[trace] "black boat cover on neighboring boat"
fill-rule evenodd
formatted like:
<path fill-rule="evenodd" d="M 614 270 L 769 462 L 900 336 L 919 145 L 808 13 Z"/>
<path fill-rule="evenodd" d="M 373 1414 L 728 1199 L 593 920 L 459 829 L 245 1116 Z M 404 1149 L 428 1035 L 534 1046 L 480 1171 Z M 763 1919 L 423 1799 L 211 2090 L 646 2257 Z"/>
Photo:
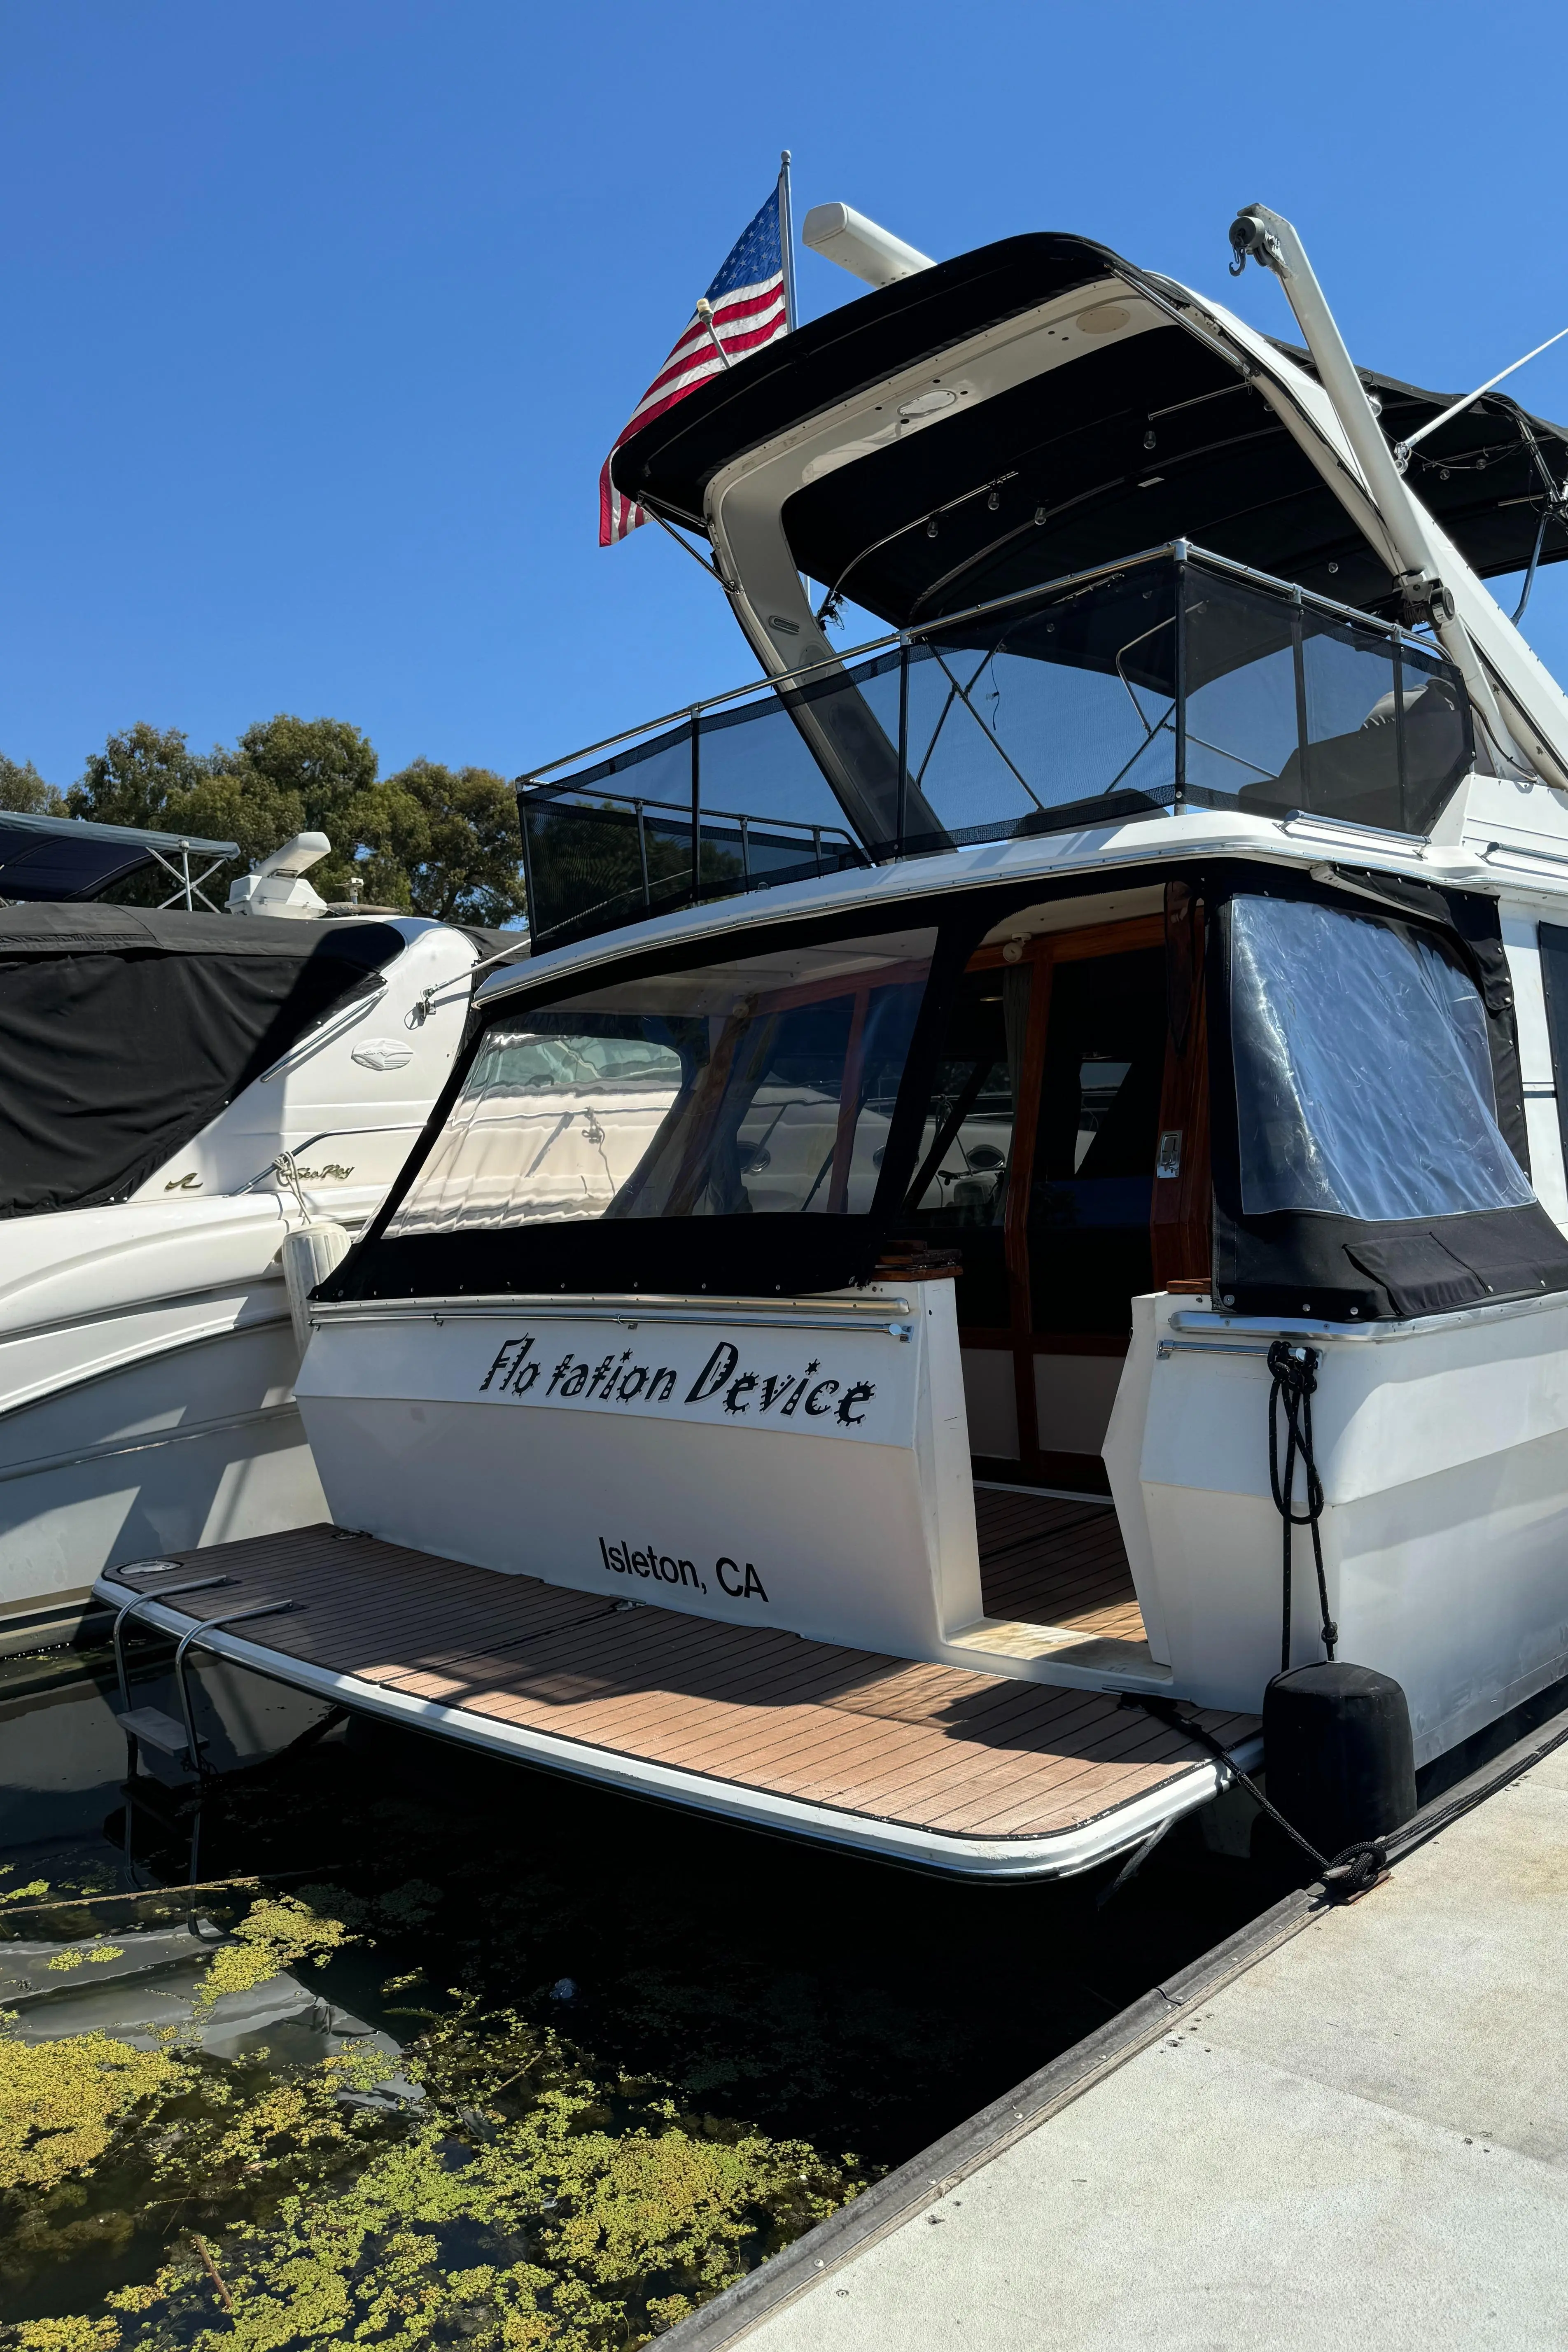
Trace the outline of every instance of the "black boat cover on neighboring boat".
<path fill-rule="evenodd" d="M 77 904 L 0 909 L 0 1217 L 121 1202 L 316 1023 L 365 988 L 406 943 L 392 924 L 222 917 Z"/>
<path fill-rule="evenodd" d="M 1372 609 L 1394 598 L 1394 582 L 1265 397 L 1219 352 L 1173 318 L 1171 322 L 1091 350 L 951 418 L 824 475 L 786 499 L 782 520 L 798 569 L 898 626 L 911 625 L 1181 538 L 1348 604 Z M 1185 291 L 1083 237 L 1037 233 L 983 247 L 844 305 L 717 375 L 620 446 L 611 461 L 617 488 L 668 519 L 702 530 L 704 493 L 714 476 L 752 447 L 1008 320 L 1114 276 L 1169 310 Z M 1424 503 L 1483 578 L 1523 569 L 1534 547 L 1546 493 L 1527 432 L 1559 483 L 1568 470 L 1568 434 L 1494 392 L 1474 404 L 1412 453 L 1410 478 Z M 1447 408 L 1451 398 L 1363 369 L 1394 443 Z M 1568 531 L 1556 513 L 1549 517 L 1540 561 L 1568 558 Z M 1275 347 L 1310 373 L 1307 355 L 1282 342 Z"/>

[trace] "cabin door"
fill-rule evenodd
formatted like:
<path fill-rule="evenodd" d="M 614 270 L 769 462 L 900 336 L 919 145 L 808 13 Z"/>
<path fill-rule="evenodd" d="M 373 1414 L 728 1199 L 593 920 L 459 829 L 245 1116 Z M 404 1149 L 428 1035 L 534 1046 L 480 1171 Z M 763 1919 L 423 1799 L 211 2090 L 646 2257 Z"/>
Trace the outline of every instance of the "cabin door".
<path fill-rule="evenodd" d="M 1190 992 L 1188 1018 L 1173 1020 L 1164 919 L 1154 916 L 979 951 L 960 984 L 912 1202 L 922 1227 L 962 1251 L 957 1302 L 973 1452 L 977 1475 L 1086 1491 L 1108 1491 L 1100 1453 L 1127 1348 L 1132 1297 L 1159 1286 L 1200 1287 L 1207 1273 L 1207 1108 L 1200 991 Z"/>

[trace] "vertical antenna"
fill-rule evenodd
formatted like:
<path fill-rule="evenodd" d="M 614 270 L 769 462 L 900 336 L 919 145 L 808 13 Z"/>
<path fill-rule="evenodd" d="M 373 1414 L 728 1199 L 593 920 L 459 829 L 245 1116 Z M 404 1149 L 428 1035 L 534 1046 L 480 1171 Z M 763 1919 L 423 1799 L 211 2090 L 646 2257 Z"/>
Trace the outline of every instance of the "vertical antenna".
<path fill-rule="evenodd" d="M 791 177 L 791 151 L 786 149 L 781 152 L 781 167 L 778 184 L 781 236 L 787 330 L 793 333 L 797 326 Z"/>

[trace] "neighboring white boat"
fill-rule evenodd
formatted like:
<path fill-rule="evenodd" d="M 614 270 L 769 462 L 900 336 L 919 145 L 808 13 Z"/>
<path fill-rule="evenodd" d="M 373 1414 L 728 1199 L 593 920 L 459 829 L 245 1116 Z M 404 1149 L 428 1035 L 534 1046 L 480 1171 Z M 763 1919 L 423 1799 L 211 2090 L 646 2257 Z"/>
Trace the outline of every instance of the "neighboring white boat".
<path fill-rule="evenodd" d="M 895 282 L 736 365 L 645 427 L 613 460 L 622 494 L 700 534 L 772 682 L 569 762 L 521 795 L 536 954 L 489 977 L 442 1111 L 358 1244 L 319 1290 L 297 1394 L 336 1528 L 222 1551 L 212 1599 L 158 1601 L 169 1562 L 107 1579 L 100 1591 L 172 1631 L 259 1606 L 290 1613 L 204 1640 L 299 1685 L 613 1785 L 932 1866 L 1019 1875 L 1081 1870 L 1211 1795 L 1224 1769 L 1121 1699 L 1186 1700 L 1244 1758 L 1271 1676 L 1329 1653 L 1397 1679 L 1425 1763 L 1568 1672 L 1568 1253 L 1561 1055 L 1568 1047 L 1568 702 L 1489 595 L 1482 576 L 1564 555 L 1565 436 L 1495 393 L 1461 405 L 1352 369 L 1289 225 L 1254 209 L 1234 237 L 1279 270 L 1310 349 L 1277 345 L 1215 303 L 1078 237 L 1022 237 L 931 268 L 903 247 Z M 1271 1434 L 1315 1381 L 1316 1538 L 1284 1527 L 1271 1479 Z M 880 613 L 897 634 L 851 657 L 831 652 L 806 578 Z"/>
<path fill-rule="evenodd" d="M 331 919 L 300 875 L 327 846 L 316 836 L 236 887 L 237 915 L 129 909 L 72 900 L 0 908 L 0 1599 L 14 1640 L 25 1639 L 29 1614 L 57 1615 L 110 1564 L 163 1545 L 198 1545 L 319 1518 L 325 1506 L 291 1393 L 299 1353 L 279 1250 L 289 1231 L 342 1227 L 339 1251 L 379 1203 L 447 1078 L 468 1009 L 473 965 L 497 940 L 420 918 L 346 915 Z M 84 854 L 68 826 L 53 840 L 59 856 Z"/>

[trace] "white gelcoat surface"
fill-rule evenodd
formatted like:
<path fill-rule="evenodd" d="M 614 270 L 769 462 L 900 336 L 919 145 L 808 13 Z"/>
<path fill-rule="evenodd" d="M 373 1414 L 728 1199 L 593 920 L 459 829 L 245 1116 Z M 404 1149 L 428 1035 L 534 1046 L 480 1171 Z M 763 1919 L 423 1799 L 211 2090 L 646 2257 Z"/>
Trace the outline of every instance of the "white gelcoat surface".
<path fill-rule="evenodd" d="M 1404 1336 L 1327 1344 L 1313 1407 L 1317 1458 L 1328 1501 L 1321 1524 L 1330 1605 L 1340 1629 L 1339 1655 L 1395 1676 L 1409 1699 L 1418 1763 L 1444 1750 L 1564 1672 L 1568 1651 L 1568 1299 L 1488 1319 L 1434 1318 Z M 1255 1707 L 1279 1662 L 1282 1529 L 1268 1486 L 1268 1375 L 1263 1356 L 1207 1350 L 1156 1355 L 1173 1302 L 1150 1297 L 1137 1301 L 1125 1402 L 1114 1418 L 1105 1454 L 1146 1620 L 1158 1613 L 1175 1686 L 1208 1705 Z M 1317 1591 L 1309 1538 L 1295 1538 L 1292 1662 L 1321 1656 Z"/>
<path fill-rule="evenodd" d="M 976 1539 L 952 1283 L 856 1294 L 910 1328 L 907 1341 L 879 1327 L 826 1331 L 726 1323 L 722 1306 L 693 1306 L 685 1324 L 614 1322 L 456 1316 L 447 1321 L 325 1316 L 318 1324 L 298 1378 L 300 1411 L 337 1523 L 476 1563 L 621 1598 L 645 1591 L 668 1608 L 913 1657 L 940 1656 L 943 1636 L 981 1614 Z M 627 1376 L 640 1364 L 678 1372 L 668 1398 L 565 1396 L 551 1378 L 566 1362 L 618 1366 L 626 1350 Z M 716 1351 L 732 1349 L 728 1385 L 700 1394 Z M 521 1396 L 502 1388 L 511 1367 L 545 1367 Z M 772 1420 L 763 1406 L 766 1381 L 776 1381 Z M 911 1312 L 890 1312 L 907 1294 Z"/>
<path fill-rule="evenodd" d="M 297 1359 L 276 1255 L 290 1220 L 279 1198 L 262 1197 L 115 1206 L 21 1220 L 5 1231 L 7 1280 L 0 1286 L 0 1603 L 17 1603 L 85 1587 L 107 1566 L 151 1553 L 288 1527 L 321 1515 L 324 1504 L 298 1417 L 289 1402 Z"/>

